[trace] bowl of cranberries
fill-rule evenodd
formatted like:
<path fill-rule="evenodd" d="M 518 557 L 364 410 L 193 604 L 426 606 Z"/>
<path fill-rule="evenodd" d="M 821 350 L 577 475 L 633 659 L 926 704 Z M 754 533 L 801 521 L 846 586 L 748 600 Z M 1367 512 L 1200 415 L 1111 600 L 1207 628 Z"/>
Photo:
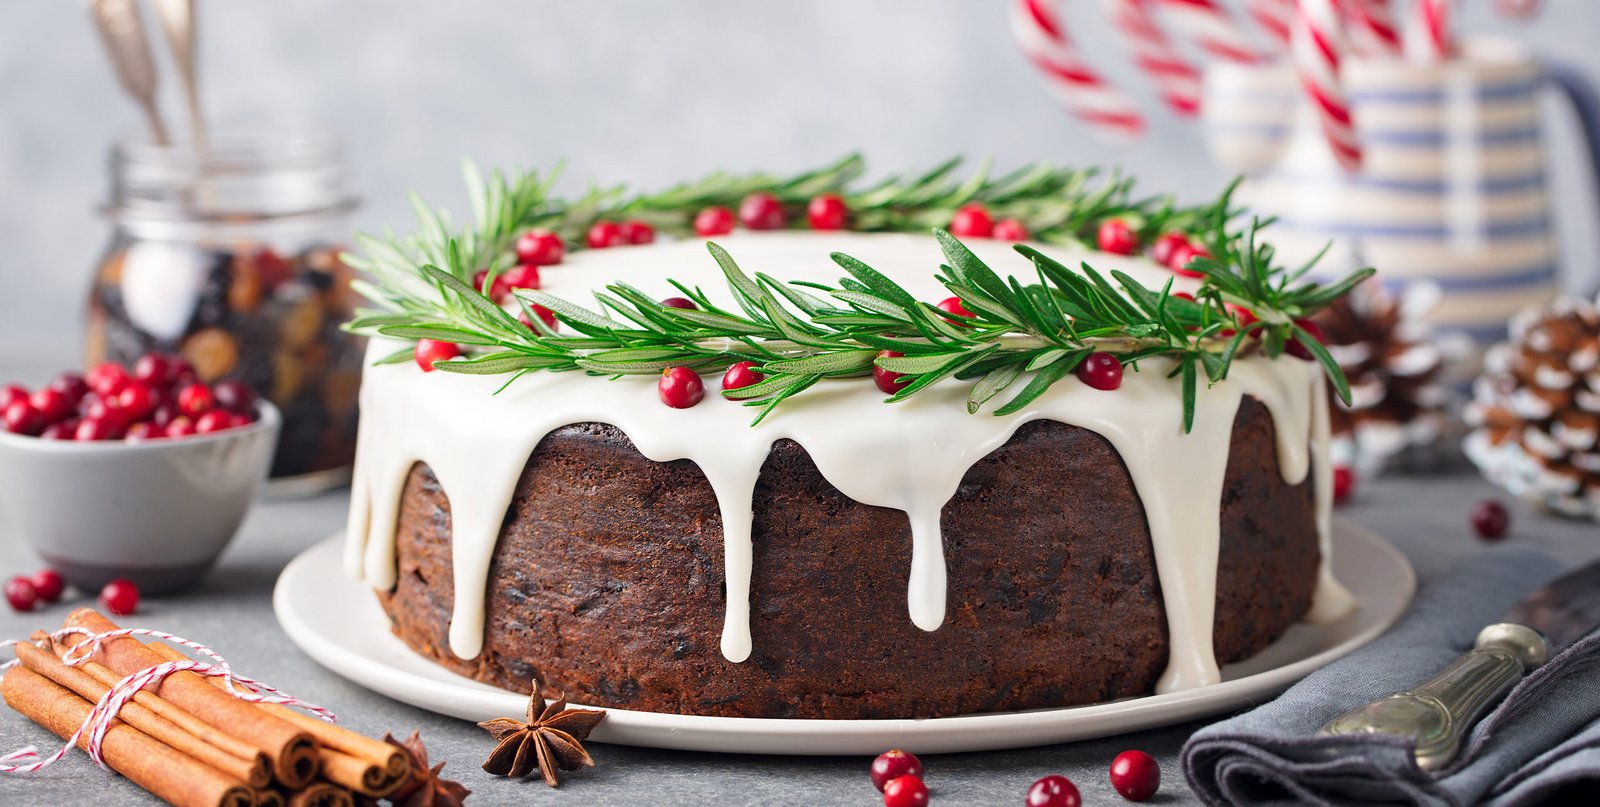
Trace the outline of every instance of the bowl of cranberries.
<path fill-rule="evenodd" d="M 114 579 L 130 580 L 146 594 L 168 593 L 196 584 L 216 560 L 239 527 L 268 472 L 280 425 L 279 411 L 238 382 L 202 383 L 189 363 L 178 357 L 152 352 L 130 367 L 105 363 L 85 373 L 64 372 L 37 390 L 10 384 L 0 388 L 0 518 L 78 590 L 97 591 Z"/>

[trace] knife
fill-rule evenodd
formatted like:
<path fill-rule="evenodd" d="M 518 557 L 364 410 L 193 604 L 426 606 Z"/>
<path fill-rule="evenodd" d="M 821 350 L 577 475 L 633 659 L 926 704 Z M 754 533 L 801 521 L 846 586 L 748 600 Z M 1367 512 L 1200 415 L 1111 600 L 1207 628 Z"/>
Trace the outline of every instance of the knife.
<path fill-rule="evenodd" d="M 1351 710 L 1327 722 L 1317 735 L 1385 734 L 1414 738 L 1416 763 L 1423 771 L 1444 768 L 1457 754 L 1469 730 L 1482 715 L 1509 692 L 1526 675 L 1545 663 L 1547 659 L 1600 625 L 1600 560 L 1561 576 L 1516 604 L 1500 621 L 1486 627 L 1477 635 L 1474 648 L 1424 683 Z"/>

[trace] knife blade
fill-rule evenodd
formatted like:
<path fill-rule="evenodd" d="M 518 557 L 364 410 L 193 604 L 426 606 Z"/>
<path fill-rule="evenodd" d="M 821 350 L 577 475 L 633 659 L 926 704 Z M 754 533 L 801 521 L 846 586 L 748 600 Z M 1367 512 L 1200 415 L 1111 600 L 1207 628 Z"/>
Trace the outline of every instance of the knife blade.
<path fill-rule="evenodd" d="M 1419 686 L 1372 701 L 1335 717 L 1319 729 L 1318 735 L 1388 734 L 1415 739 L 1414 756 L 1419 767 L 1427 771 L 1443 768 L 1454 759 L 1473 724 L 1523 678 L 1555 654 L 1600 626 L 1600 560 L 1569 572 L 1530 594 L 1511 608 L 1500 621 L 1485 627 L 1477 636 L 1474 648 Z"/>

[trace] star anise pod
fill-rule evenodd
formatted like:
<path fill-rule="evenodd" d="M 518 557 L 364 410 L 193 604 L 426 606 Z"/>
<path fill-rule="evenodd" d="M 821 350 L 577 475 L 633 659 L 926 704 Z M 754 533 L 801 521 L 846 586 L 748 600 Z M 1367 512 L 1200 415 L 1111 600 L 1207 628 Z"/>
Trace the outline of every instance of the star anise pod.
<path fill-rule="evenodd" d="M 487 773 L 521 779 L 537 770 L 550 787 L 559 786 L 558 770 L 572 771 L 595 764 L 580 743 L 605 716 L 605 711 L 568 708 L 563 696 L 546 704 L 540 693 L 539 682 L 534 679 L 524 722 L 504 717 L 478 724 L 500 741 L 483 767 Z"/>
<path fill-rule="evenodd" d="M 416 730 L 405 741 L 399 741 L 386 732 L 384 741 L 404 751 L 410 764 L 410 779 L 387 798 L 396 807 L 460 807 L 471 792 L 459 783 L 443 779 L 439 775 L 445 763 L 429 767 L 428 753 Z"/>

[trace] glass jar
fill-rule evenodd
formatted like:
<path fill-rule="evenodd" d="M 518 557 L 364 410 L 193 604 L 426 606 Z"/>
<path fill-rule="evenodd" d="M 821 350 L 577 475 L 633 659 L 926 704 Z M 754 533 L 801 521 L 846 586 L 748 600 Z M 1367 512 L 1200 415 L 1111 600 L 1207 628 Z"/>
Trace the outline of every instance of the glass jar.
<path fill-rule="evenodd" d="M 203 154 L 181 144 L 164 148 L 139 139 L 122 140 L 111 150 L 111 196 L 105 210 L 114 232 L 91 291 L 87 346 L 89 367 L 108 360 L 129 364 L 149 350 L 175 352 L 187 358 L 203 381 L 240 379 L 281 408 L 284 423 L 271 474 L 291 488 L 321 488 L 341 484 L 353 459 L 363 340 L 340 330 L 357 303 L 349 285 L 353 272 L 338 258 L 357 202 L 339 139 L 322 132 L 273 133 L 265 128 L 213 131 Z"/>

